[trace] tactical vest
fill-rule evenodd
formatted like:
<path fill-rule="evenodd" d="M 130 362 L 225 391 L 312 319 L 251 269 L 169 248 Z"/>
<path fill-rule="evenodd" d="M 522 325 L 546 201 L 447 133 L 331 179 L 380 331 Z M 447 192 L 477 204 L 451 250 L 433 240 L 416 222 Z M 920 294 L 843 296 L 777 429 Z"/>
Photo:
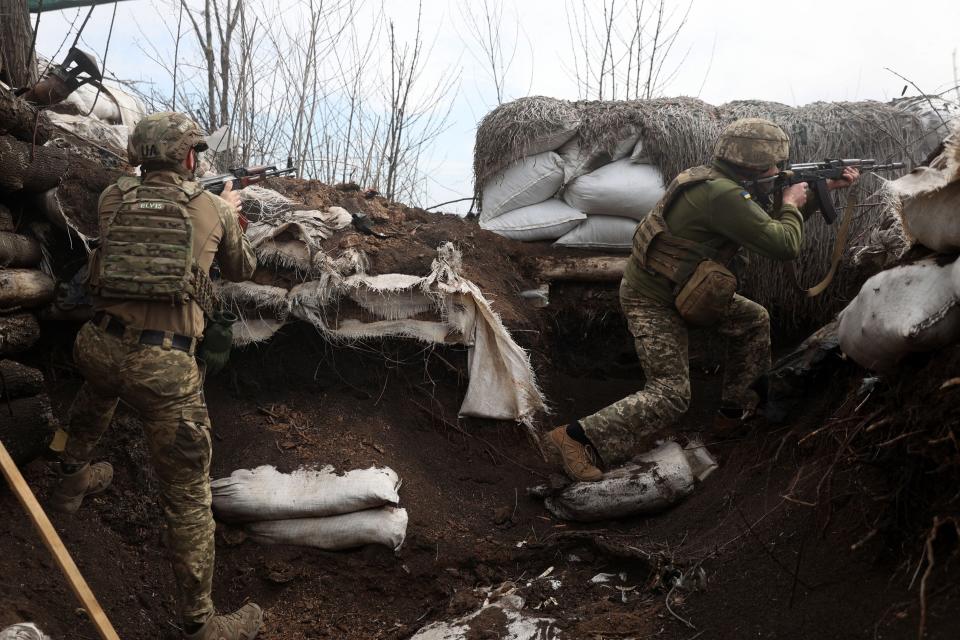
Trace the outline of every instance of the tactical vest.
<path fill-rule="evenodd" d="M 710 166 L 699 166 L 684 171 L 672 180 L 665 193 L 645 219 L 638 225 L 633 237 L 633 254 L 642 268 L 664 276 L 677 285 L 682 285 L 689 279 L 700 261 L 711 260 L 724 264 L 733 258 L 739 248 L 735 243 L 727 243 L 719 249 L 673 235 L 665 222 L 664 214 L 683 191 L 703 182 L 728 177 Z"/>
<path fill-rule="evenodd" d="M 193 225 L 186 207 L 203 190 L 197 183 L 185 182 L 178 185 L 143 185 L 140 178 L 125 176 L 116 182 L 123 196 L 121 206 L 107 219 L 101 240 L 99 267 L 90 280 L 92 292 L 105 299 L 160 302 L 182 305 L 194 300 L 208 316 L 216 310 L 216 297 L 208 274 L 197 264 L 193 252 Z"/>
<path fill-rule="evenodd" d="M 725 313 L 736 290 L 736 277 L 724 266 L 736 253 L 739 248 L 735 243 L 726 242 L 718 249 L 671 234 L 665 221 L 664 214 L 682 192 L 697 184 L 710 180 L 725 178 L 723 174 L 708 165 L 687 169 L 672 180 L 664 195 L 644 220 L 638 225 L 633 238 L 633 258 L 646 270 L 667 277 L 674 285 L 675 306 L 683 319 L 693 324 L 705 326 L 715 323 Z"/>

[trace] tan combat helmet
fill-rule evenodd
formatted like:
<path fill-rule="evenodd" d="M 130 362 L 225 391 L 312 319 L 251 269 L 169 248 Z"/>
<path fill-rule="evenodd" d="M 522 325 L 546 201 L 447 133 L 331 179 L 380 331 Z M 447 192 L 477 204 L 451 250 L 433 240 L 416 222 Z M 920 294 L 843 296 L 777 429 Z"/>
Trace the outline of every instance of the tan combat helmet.
<path fill-rule="evenodd" d="M 770 121 L 759 118 L 743 118 L 735 121 L 726 127 L 719 137 L 714 154 L 716 158 L 744 168 L 756 171 L 763 171 L 787 159 L 789 155 L 789 138 L 779 126 Z"/>
<path fill-rule="evenodd" d="M 142 165 L 146 168 L 170 168 L 179 170 L 190 149 L 202 151 L 208 148 L 203 132 L 195 122 L 185 115 L 177 112 L 162 112 L 145 116 L 136 126 L 128 141 L 128 159 L 132 166 Z"/>

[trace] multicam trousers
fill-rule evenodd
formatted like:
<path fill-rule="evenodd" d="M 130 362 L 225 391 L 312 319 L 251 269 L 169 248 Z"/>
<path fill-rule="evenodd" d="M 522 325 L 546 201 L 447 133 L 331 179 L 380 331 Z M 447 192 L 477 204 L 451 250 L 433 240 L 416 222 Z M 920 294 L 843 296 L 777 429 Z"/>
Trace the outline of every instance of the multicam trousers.
<path fill-rule="evenodd" d="M 180 612 L 184 623 L 204 622 L 213 612 L 211 595 L 214 555 L 214 522 L 212 517 L 209 475 L 211 455 L 210 424 L 202 391 L 202 379 L 194 357 L 182 351 L 142 345 L 127 337 L 121 338 L 108 334 L 90 322 L 80 330 L 74 346 L 74 358 L 86 381 L 80 390 L 70 410 L 68 436 L 62 459 L 69 463 L 89 462 L 94 448 L 109 426 L 120 398 L 140 413 L 160 491 L 160 500 L 167 526 L 166 539 L 178 588 Z"/>
<path fill-rule="evenodd" d="M 619 464 L 628 460 L 688 410 L 691 393 L 689 372 L 687 327 L 676 310 L 638 294 L 625 283 L 621 283 L 620 299 L 646 380 L 644 388 L 581 420 L 584 430 L 607 465 Z M 763 306 L 736 294 L 716 330 L 727 339 L 724 369 L 722 397 L 724 404 L 743 406 L 751 402 L 753 393 L 748 386 L 769 369 L 771 356 L 769 315 Z"/>

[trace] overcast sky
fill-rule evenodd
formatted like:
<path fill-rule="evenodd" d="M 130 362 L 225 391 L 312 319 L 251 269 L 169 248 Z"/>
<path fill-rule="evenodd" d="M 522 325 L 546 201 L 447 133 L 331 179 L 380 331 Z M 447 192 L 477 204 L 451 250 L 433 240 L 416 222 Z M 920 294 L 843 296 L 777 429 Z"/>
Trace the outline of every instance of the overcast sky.
<path fill-rule="evenodd" d="M 929 94 L 949 90 L 954 84 L 953 58 L 960 47 L 960 0 L 886 0 L 844 3 L 826 0 L 791 3 L 755 0 L 721 1 L 694 0 L 686 25 L 681 32 L 667 67 L 678 72 L 662 94 L 697 96 L 715 105 L 734 99 L 763 99 L 797 105 L 819 100 L 887 100 L 899 96 L 906 83 L 885 67 L 906 77 Z M 428 85 L 459 69 L 462 79 L 446 132 L 434 144 L 426 163 L 431 178 L 427 205 L 471 194 L 472 145 L 477 121 L 497 103 L 493 87 L 465 33 L 460 2 L 453 0 L 423 0 L 424 32 L 432 47 L 425 78 Z M 503 39 L 512 50 L 511 38 L 517 33 L 516 55 L 507 77 L 506 100 L 532 94 L 577 99 L 566 0 L 521 0 L 504 2 Z M 150 0 L 131 0 L 119 3 L 106 66 L 117 77 L 148 80 L 157 69 L 142 59 L 134 42 L 141 37 L 134 17 L 149 25 L 157 15 Z M 48 12 L 41 15 L 37 44 L 39 53 L 53 55 L 79 11 Z M 98 6 L 84 31 L 81 45 L 102 59 L 113 6 Z M 398 39 L 413 38 L 417 3 L 413 0 L 386 0 L 382 10 L 395 20 Z M 585 5 L 595 10 L 602 6 L 601 0 L 584 0 Z M 676 2 L 678 12 L 686 8 L 686 2 Z M 370 3 L 370 9 L 379 11 L 380 3 Z M 905 95 L 918 95 L 911 85 Z"/>

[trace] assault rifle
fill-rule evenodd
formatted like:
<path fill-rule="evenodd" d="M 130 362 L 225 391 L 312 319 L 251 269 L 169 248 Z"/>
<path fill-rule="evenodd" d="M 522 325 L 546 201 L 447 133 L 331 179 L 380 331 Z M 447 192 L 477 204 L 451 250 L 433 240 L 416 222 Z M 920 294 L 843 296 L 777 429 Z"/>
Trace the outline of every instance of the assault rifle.
<path fill-rule="evenodd" d="M 742 182 L 742 186 L 747 190 L 756 185 L 773 183 L 772 192 L 779 195 L 785 187 L 803 182 L 807 183 L 824 218 L 829 225 L 837 219 L 837 213 L 827 187 L 827 179 L 842 179 L 844 167 L 852 167 L 869 172 L 899 170 L 905 167 L 904 163 L 898 162 L 879 164 L 873 159 L 829 159 L 822 162 L 809 162 L 790 165 L 784 170 L 775 175 Z"/>
<path fill-rule="evenodd" d="M 205 190 L 217 195 L 221 194 L 227 181 L 233 181 L 233 189 L 240 189 L 268 178 L 296 173 L 296 169 L 292 165 L 292 160 L 288 158 L 287 167 L 279 170 L 276 166 L 268 166 L 240 167 L 229 169 L 230 172 L 207 178 L 202 178 L 198 181 Z"/>

